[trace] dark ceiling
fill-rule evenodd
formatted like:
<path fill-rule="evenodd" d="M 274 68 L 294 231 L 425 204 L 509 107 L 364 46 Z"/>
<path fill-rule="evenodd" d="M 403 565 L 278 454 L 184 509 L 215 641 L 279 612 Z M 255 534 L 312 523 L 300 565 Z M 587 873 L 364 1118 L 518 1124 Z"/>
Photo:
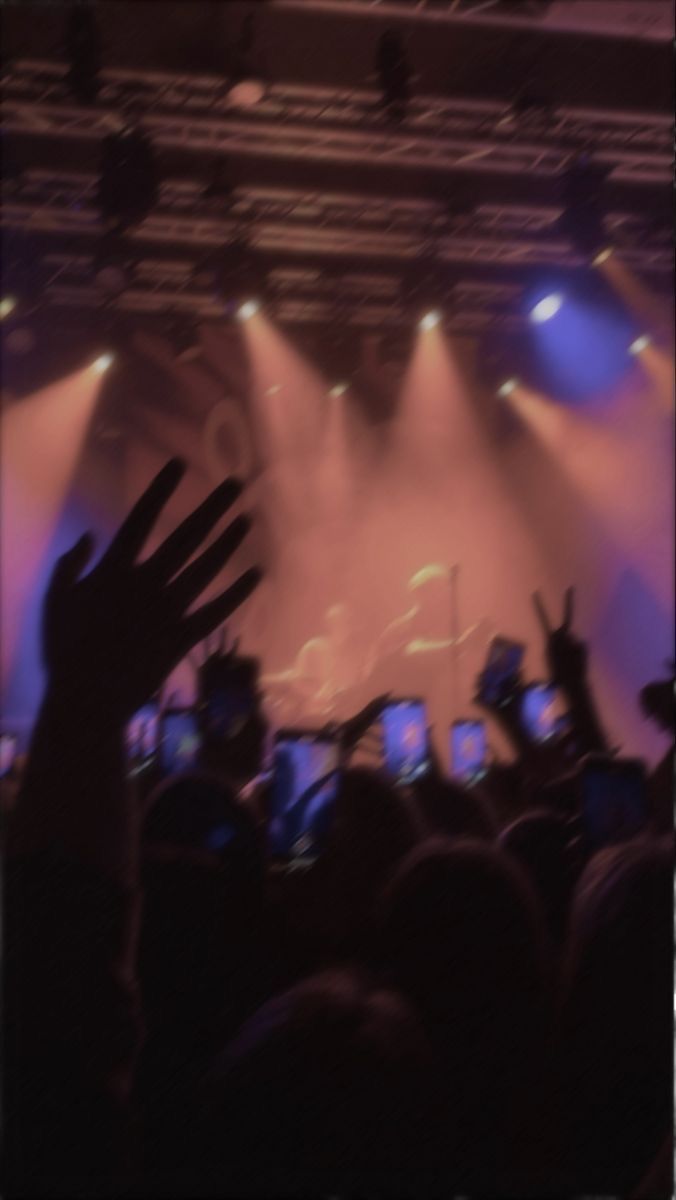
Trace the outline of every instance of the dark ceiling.
<path fill-rule="evenodd" d="M 527 73 L 538 90 L 554 103 L 670 112 L 672 105 L 672 53 L 669 41 L 643 41 L 609 37 L 546 33 L 536 22 L 528 29 L 485 24 L 433 23 L 416 17 L 416 3 L 410 3 L 410 19 L 399 23 L 417 76 L 415 88 L 424 93 L 506 99 Z M 260 47 L 272 80 L 360 88 L 373 86 L 373 63 L 376 43 L 385 21 L 307 7 L 295 9 L 260 0 L 248 4 L 228 0 L 109 0 L 96 6 L 107 66 L 182 72 L 218 72 L 224 61 L 224 49 L 247 10 L 255 10 Z M 24 3 L 3 7 L 4 59 L 64 57 L 64 4 Z"/>
<path fill-rule="evenodd" d="M 672 51 L 668 38 L 619 37 L 610 19 L 606 33 L 547 29 L 542 21 L 564 5 L 459 0 L 444 6 L 348 3 L 343 6 L 264 0 L 254 3 L 147 0 L 107 0 L 94 6 L 101 34 L 105 89 L 93 107 L 77 106 L 64 83 L 66 4 L 25 4 L 2 7 L 5 165 L 3 239 L 21 237 L 38 260 L 38 286 L 47 305 L 92 308 L 92 260 L 102 231 L 94 200 L 105 121 L 130 112 L 154 142 L 162 184 L 156 209 L 130 236 L 136 268 L 134 284 L 114 302 L 123 310 L 152 314 L 169 309 L 215 316 L 195 282 L 195 263 L 244 224 L 260 264 L 269 272 L 281 320 L 331 320 L 338 294 L 351 304 L 359 287 L 365 324 L 387 325 L 397 314 L 405 271 L 429 251 L 430 234 L 456 294 L 455 313 L 469 328 L 513 308 L 513 295 L 538 271 L 579 272 L 581 256 L 560 231 L 561 179 L 571 158 L 583 150 L 605 163 L 608 232 L 632 267 L 658 290 L 670 287 Z M 378 38 L 391 25 L 402 32 L 414 74 L 412 110 L 396 128 L 382 114 L 373 62 Z M 241 112 L 224 103 L 226 54 L 248 11 L 256 15 L 256 58 L 266 77 L 267 95 L 261 107 Z M 202 191 L 217 161 L 226 162 L 235 197 L 221 212 L 204 205 Z M 509 107 L 525 88 L 534 104 L 514 121 Z"/>

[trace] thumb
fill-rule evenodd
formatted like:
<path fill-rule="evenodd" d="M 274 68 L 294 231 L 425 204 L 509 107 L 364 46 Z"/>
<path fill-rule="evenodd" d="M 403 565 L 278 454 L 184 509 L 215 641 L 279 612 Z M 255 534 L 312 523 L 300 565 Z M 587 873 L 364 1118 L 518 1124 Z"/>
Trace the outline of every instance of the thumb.
<path fill-rule="evenodd" d="M 62 594 L 74 585 L 91 556 L 95 540 L 90 532 L 85 532 L 75 545 L 57 560 L 50 581 L 48 592 L 50 598 Z"/>

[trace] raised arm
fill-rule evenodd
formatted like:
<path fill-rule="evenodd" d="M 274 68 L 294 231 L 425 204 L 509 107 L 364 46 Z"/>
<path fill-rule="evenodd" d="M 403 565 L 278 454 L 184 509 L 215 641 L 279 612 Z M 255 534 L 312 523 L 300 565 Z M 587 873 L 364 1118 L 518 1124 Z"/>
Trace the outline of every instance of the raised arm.
<path fill-rule="evenodd" d="M 227 563 L 249 528 L 248 517 L 238 517 L 198 558 L 190 559 L 242 491 L 237 482 L 225 481 L 145 562 L 137 562 L 158 515 L 184 475 L 184 465 L 174 460 L 162 470 L 132 510 L 96 567 L 82 575 L 94 547 L 88 533 L 56 564 L 43 609 L 43 651 L 48 678 L 46 694 L 33 737 L 25 779 L 9 828 L 6 879 L 5 1020 L 15 1030 L 6 1062 L 6 1130 L 8 1194 L 75 1193 L 85 1185 L 90 1196 L 119 1175 L 129 1151 L 127 1109 L 138 1030 L 134 985 L 137 830 L 124 778 L 123 737 L 128 718 L 159 689 L 170 671 L 250 594 L 260 573 L 250 570 L 213 601 L 191 613 L 191 606 Z"/>
<path fill-rule="evenodd" d="M 535 609 L 545 640 L 545 652 L 550 678 L 566 697 L 581 753 L 608 753 L 610 746 L 602 726 L 588 676 L 588 655 L 587 644 L 573 634 L 575 590 L 570 586 L 565 592 L 563 618 L 560 626 L 552 627 L 542 599 L 537 591 L 533 596 Z"/>

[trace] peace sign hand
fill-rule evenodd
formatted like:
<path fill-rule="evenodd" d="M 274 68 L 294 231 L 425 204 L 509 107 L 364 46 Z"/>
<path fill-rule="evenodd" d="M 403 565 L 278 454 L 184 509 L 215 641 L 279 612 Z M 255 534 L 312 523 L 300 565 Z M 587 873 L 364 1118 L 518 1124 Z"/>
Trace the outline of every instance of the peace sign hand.
<path fill-rule="evenodd" d="M 533 600 L 536 613 L 545 637 L 546 657 L 551 681 L 561 687 L 569 690 L 586 682 L 588 656 L 586 643 L 577 638 L 571 631 L 574 617 L 575 588 L 571 586 L 566 589 L 562 624 L 557 628 L 552 627 L 541 596 L 539 592 L 533 593 Z"/>
<path fill-rule="evenodd" d="M 94 549 L 92 535 L 86 534 L 56 564 L 46 597 L 43 618 L 43 652 L 50 679 L 63 692 L 85 698 L 102 694 L 112 716 L 125 720 L 150 698 L 189 651 L 223 623 L 254 590 L 262 577 L 258 569 L 249 570 L 217 598 L 186 616 L 187 610 L 224 567 L 250 530 L 250 518 L 240 515 L 200 556 L 190 561 L 213 528 L 241 494 L 242 487 L 235 479 L 224 480 L 145 562 L 136 561 L 160 513 L 185 473 L 185 465 L 175 458 L 160 471 L 121 526 L 101 560 L 88 575 L 80 577 Z"/>

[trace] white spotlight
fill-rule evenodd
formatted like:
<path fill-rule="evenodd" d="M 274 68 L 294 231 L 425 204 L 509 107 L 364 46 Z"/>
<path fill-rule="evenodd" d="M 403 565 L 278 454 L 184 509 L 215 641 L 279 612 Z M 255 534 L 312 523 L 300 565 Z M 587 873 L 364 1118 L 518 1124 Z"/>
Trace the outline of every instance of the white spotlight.
<path fill-rule="evenodd" d="M 629 353 L 634 356 L 639 354 L 651 344 L 651 338 L 647 335 L 641 335 L 632 342 L 629 347 Z"/>
<path fill-rule="evenodd" d="M 555 293 L 547 296 L 537 303 L 530 312 L 530 318 L 535 323 L 543 323 L 552 318 L 560 309 L 563 303 L 563 295 Z"/>
<path fill-rule="evenodd" d="M 510 378 L 503 383 L 497 390 L 497 395 L 502 398 L 509 396 L 514 391 L 518 385 L 518 380 L 515 378 Z"/>
<path fill-rule="evenodd" d="M 97 374 L 103 374 L 112 364 L 114 360 L 114 356 L 109 353 L 105 353 L 97 358 L 91 365 L 91 369 Z"/>
<path fill-rule="evenodd" d="M 331 388 L 328 393 L 331 398 L 337 398 L 341 396 L 347 392 L 349 384 L 342 382 L 338 383 Z"/>
<path fill-rule="evenodd" d="M 599 266 L 606 262 L 611 256 L 613 252 L 612 247 L 606 247 L 599 251 L 592 260 L 592 266 Z"/>
<path fill-rule="evenodd" d="M 423 316 L 420 321 L 420 328 L 424 330 L 428 330 L 438 325 L 441 320 L 441 314 L 437 311 L 430 311 Z"/>
<path fill-rule="evenodd" d="M 242 303 L 237 311 L 237 315 L 240 320 L 245 321 L 250 319 L 260 311 L 260 305 L 258 301 L 252 299 Z"/>
<path fill-rule="evenodd" d="M 0 302 L 0 319 L 4 319 L 9 316 L 16 306 L 16 300 L 12 297 L 8 296 L 3 298 Z"/>

